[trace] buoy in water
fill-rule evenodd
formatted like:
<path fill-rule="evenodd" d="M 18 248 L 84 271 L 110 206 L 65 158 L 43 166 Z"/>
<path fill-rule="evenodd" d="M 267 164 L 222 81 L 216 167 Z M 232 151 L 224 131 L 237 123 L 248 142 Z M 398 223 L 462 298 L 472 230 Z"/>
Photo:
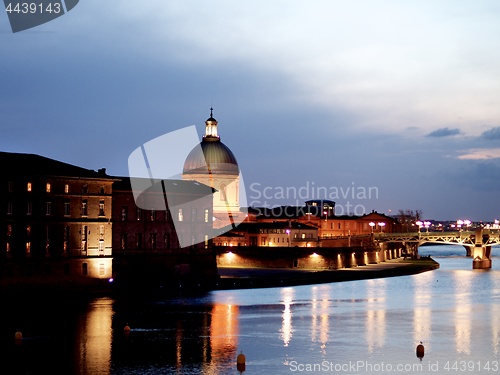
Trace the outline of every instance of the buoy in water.
<path fill-rule="evenodd" d="M 245 355 L 241 352 L 240 353 L 237 357 L 237 370 L 241 373 L 245 371 L 246 363 L 246 359 Z"/>
<path fill-rule="evenodd" d="M 425 349 L 421 341 L 420 343 L 416 348 L 416 355 L 421 361 L 424 356 Z"/>
<path fill-rule="evenodd" d="M 125 333 L 130 333 L 131 328 L 130 327 L 128 324 L 129 323 L 127 323 L 123 330 L 124 330 Z"/>
<path fill-rule="evenodd" d="M 15 333 L 14 337 L 15 341 L 16 346 L 17 345 L 21 345 L 22 343 L 23 338 L 22 333 L 20 330 L 17 330 Z"/>

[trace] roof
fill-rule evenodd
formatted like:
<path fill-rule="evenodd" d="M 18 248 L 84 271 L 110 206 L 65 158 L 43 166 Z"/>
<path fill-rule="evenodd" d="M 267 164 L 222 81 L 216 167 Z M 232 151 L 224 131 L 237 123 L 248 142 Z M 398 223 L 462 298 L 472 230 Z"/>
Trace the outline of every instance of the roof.
<path fill-rule="evenodd" d="M 153 192 L 158 191 L 163 194 L 163 188 L 165 189 L 165 193 L 190 194 L 199 195 L 211 195 L 216 190 L 208 186 L 198 182 L 189 180 L 178 180 L 168 179 L 157 181 L 153 186 L 150 179 L 124 176 L 120 177 L 115 177 L 119 180 L 113 184 L 113 191 L 132 191 L 132 184 L 131 179 L 134 183 L 136 190 L 142 186 L 144 186 L 146 190 Z"/>
<path fill-rule="evenodd" d="M 184 164 L 183 174 L 220 174 L 239 175 L 239 168 L 235 157 L 231 150 L 217 138 L 209 138 L 207 137 L 189 153 Z"/>
<path fill-rule="evenodd" d="M 35 154 L 0 152 L 0 161 L 4 174 L 19 176 L 52 176 L 78 178 L 105 179 L 114 179 L 110 176 L 106 175 L 104 168 L 97 171 L 83 168 Z"/>
<path fill-rule="evenodd" d="M 316 230 L 319 228 L 298 222 L 289 222 L 291 223 L 283 222 L 243 222 L 238 225 L 234 230 L 236 232 L 241 232 L 258 233 L 260 229 L 281 229 L 304 230 Z"/>

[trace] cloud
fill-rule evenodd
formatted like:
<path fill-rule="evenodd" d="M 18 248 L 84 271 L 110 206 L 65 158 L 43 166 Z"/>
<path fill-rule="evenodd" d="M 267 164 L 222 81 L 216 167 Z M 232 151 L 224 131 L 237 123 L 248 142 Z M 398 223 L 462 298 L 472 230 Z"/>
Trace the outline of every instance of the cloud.
<path fill-rule="evenodd" d="M 447 127 L 443 128 L 441 128 L 434 131 L 426 135 L 428 137 L 445 137 L 459 135 L 462 133 L 458 128 L 451 129 Z"/>
<path fill-rule="evenodd" d="M 496 159 L 500 158 L 500 148 L 480 148 L 476 149 L 472 149 L 464 151 L 465 153 L 459 156 L 458 155 L 458 159 L 465 160 L 481 160 Z"/>
<path fill-rule="evenodd" d="M 485 131 L 481 134 L 481 138 L 483 138 L 489 140 L 495 140 L 500 139 L 500 127 L 495 127 Z"/>

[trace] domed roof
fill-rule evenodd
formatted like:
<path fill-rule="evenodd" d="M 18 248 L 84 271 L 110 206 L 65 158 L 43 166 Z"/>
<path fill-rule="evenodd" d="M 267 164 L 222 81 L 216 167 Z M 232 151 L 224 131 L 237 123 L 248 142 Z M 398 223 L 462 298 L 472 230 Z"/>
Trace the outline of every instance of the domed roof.
<path fill-rule="evenodd" d="M 222 174 L 239 176 L 239 170 L 238 164 L 234 155 L 228 147 L 221 142 L 217 132 L 218 121 L 213 116 L 213 107 L 210 110 L 210 117 L 205 121 L 206 127 L 206 133 L 201 143 L 194 148 L 188 155 L 184 164 L 183 174 Z"/>
<path fill-rule="evenodd" d="M 218 139 L 209 139 L 205 139 L 190 152 L 185 161 L 183 170 L 183 174 L 204 174 L 208 173 L 215 174 L 239 175 L 239 168 L 235 157 L 231 150 Z"/>

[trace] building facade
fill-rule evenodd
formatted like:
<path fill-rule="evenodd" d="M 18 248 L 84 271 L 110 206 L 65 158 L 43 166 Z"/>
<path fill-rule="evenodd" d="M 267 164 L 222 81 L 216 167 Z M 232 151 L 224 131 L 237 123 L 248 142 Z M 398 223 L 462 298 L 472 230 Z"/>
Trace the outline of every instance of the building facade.
<path fill-rule="evenodd" d="M 4 283 L 21 285 L 32 277 L 49 284 L 55 281 L 80 284 L 90 283 L 94 280 L 107 280 L 112 277 L 112 229 L 111 214 L 113 177 L 107 176 L 104 169 L 97 172 L 36 155 L 0 152 L 0 159 L 5 167 L 4 172 L 0 179 L 0 219 L 2 226 L 0 237 L 0 277 Z"/>

